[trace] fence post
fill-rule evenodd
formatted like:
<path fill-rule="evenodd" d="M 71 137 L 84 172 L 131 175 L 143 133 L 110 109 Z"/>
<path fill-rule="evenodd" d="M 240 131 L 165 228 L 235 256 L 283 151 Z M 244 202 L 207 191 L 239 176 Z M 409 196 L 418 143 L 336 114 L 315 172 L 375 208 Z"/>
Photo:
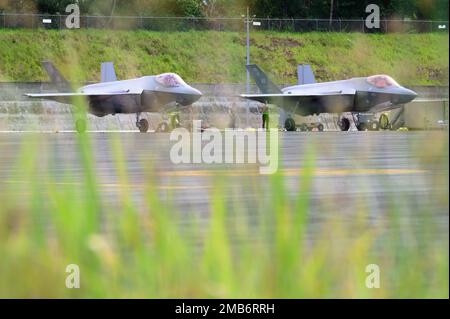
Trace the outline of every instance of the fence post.
<path fill-rule="evenodd" d="M 315 19 L 316 23 L 316 30 L 317 32 L 319 28 L 318 23 L 318 19 Z"/>

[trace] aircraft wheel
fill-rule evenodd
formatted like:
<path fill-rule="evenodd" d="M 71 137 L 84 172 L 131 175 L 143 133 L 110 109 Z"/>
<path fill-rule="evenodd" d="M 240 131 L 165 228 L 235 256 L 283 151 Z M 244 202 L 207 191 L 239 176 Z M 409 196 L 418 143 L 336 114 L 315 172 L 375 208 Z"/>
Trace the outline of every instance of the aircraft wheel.
<path fill-rule="evenodd" d="M 169 125 L 165 122 L 163 122 L 159 124 L 157 128 L 157 132 L 159 132 L 164 133 L 169 132 Z"/>
<path fill-rule="evenodd" d="M 324 127 L 323 124 L 319 124 L 317 127 L 320 132 L 324 131 Z"/>
<path fill-rule="evenodd" d="M 385 114 L 381 114 L 380 118 L 379 119 L 379 128 L 383 130 L 385 130 L 390 129 L 390 125 L 388 116 Z"/>
<path fill-rule="evenodd" d="M 295 122 L 293 118 L 287 118 L 285 122 L 285 129 L 288 131 L 294 131 L 296 130 L 296 126 Z"/>
<path fill-rule="evenodd" d="M 138 127 L 140 132 L 142 133 L 146 133 L 147 132 L 149 128 L 149 124 L 147 120 L 145 119 L 141 119 L 138 123 Z"/>
<path fill-rule="evenodd" d="M 345 118 L 343 118 L 338 121 L 338 126 L 340 127 L 341 131 L 348 131 L 350 128 L 350 123 L 349 119 Z"/>
<path fill-rule="evenodd" d="M 81 134 L 86 132 L 87 126 L 86 120 L 82 119 L 78 119 L 77 121 L 76 119 L 75 125 L 76 131 Z"/>

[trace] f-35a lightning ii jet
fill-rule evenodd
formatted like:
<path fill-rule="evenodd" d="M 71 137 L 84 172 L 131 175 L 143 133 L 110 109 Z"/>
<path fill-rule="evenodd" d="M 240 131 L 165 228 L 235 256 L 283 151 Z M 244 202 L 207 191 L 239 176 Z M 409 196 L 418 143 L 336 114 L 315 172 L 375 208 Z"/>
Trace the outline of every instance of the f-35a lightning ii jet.
<path fill-rule="evenodd" d="M 273 83 L 257 65 L 248 65 L 247 68 L 260 90 L 262 94 L 242 94 L 241 97 L 269 104 L 275 104 L 288 114 L 284 124 L 286 131 L 296 131 L 296 124 L 292 116 L 294 113 L 303 116 L 324 113 L 339 113 L 350 112 L 354 115 L 367 112 L 374 113 L 390 110 L 401 106 L 417 97 L 415 92 L 401 86 L 393 79 L 386 75 L 376 75 L 331 82 L 315 83 L 314 76 L 310 67 L 303 68 L 304 73 L 299 75 L 299 85 L 292 86 L 281 89 Z M 338 124 L 341 130 L 346 131 L 350 129 L 350 122 L 348 118 L 340 117 Z M 358 130 L 365 130 L 365 123 L 357 123 L 359 116 L 354 117 Z"/>
<path fill-rule="evenodd" d="M 118 81 L 116 75 L 113 64 L 110 62 L 103 63 L 101 69 L 101 82 L 81 87 L 76 93 L 62 93 L 70 89 L 70 85 L 50 62 L 43 62 L 43 65 L 50 77 L 53 83 L 58 86 L 60 92 L 46 94 L 26 94 L 31 98 L 38 98 L 57 101 L 63 103 L 71 104 L 75 103 L 75 98 L 86 98 L 88 105 L 88 112 L 99 117 L 111 114 L 114 115 L 118 113 L 136 113 L 136 125 L 141 132 L 147 132 L 149 128 L 149 122 L 145 119 L 140 119 L 141 112 L 159 112 L 164 111 L 171 106 L 175 109 L 181 106 L 188 106 L 194 103 L 202 96 L 201 92 L 185 83 L 180 76 L 174 73 L 166 73 L 154 76 L 146 76 L 128 80 Z M 84 132 L 86 129 L 86 123 L 84 119 L 78 119 L 76 122 L 76 128 L 78 132 Z"/>

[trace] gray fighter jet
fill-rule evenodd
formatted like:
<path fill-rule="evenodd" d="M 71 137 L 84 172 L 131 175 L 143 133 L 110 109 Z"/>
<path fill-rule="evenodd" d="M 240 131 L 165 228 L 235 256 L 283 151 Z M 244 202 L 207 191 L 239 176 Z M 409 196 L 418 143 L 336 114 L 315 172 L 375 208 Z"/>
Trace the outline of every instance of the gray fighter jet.
<path fill-rule="evenodd" d="M 128 80 L 118 81 L 115 73 L 114 66 L 111 62 L 103 63 L 101 69 L 101 82 L 81 87 L 76 93 L 64 93 L 64 91 L 70 90 L 70 86 L 57 69 L 49 62 L 44 62 L 43 65 L 59 92 L 55 93 L 35 94 L 25 94 L 31 98 L 38 98 L 56 101 L 69 104 L 77 104 L 76 99 L 84 98 L 87 102 L 88 112 L 99 117 L 111 114 L 124 113 L 136 113 L 136 125 L 141 132 L 148 132 L 149 124 L 146 119 L 140 119 L 140 113 L 145 112 L 159 112 L 179 109 L 184 106 L 188 106 L 194 103 L 202 96 L 201 92 L 185 83 L 180 76 L 174 73 L 164 73 L 159 75 L 142 77 Z M 80 118 L 75 121 L 77 132 L 84 132 L 86 128 L 86 120 Z M 160 126 L 162 131 L 168 129 L 168 124 Z"/>
<path fill-rule="evenodd" d="M 261 94 L 242 94 L 241 97 L 268 104 L 274 104 L 281 108 L 287 115 L 283 125 L 287 131 L 296 131 L 296 124 L 292 116 L 294 113 L 303 116 L 324 113 L 338 113 L 351 112 L 358 130 L 363 130 L 367 129 L 367 123 L 358 121 L 364 117 L 357 114 L 382 112 L 399 107 L 417 97 L 415 92 L 401 86 L 388 75 L 376 75 L 329 82 L 315 83 L 315 79 L 310 66 L 303 66 L 299 71 L 299 85 L 292 86 L 281 89 L 273 83 L 257 65 L 248 65 L 247 68 L 261 91 Z M 350 119 L 341 116 L 338 123 L 341 130 L 346 131 L 350 129 Z M 380 119 L 380 123 L 386 119 Z"/>

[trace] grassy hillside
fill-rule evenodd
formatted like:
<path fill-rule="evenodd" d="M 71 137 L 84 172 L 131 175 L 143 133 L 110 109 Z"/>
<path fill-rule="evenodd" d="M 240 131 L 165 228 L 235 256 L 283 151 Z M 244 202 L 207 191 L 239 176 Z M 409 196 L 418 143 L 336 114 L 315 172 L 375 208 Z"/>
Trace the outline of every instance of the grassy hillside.
<path fill-rule="evenodd" d="M 57 31 L 0 30 L 0 81 L 38 81 L 48 79 L 38 63 L 44 59 L 52 59 L 68 78 L 93 81 L 99 79 L 99 62 L 110 60 L 116 62 L 119 78 L 125 78 L 171 71 L 181 74 L 187 81 L 211 83 L 216 82 L 245 82 L 245 34 L 226 32 L 173 32 L 167 33 L 139 31 L 112 32 L 95 30 Z M 264 69 L 269 70 L 276 82 L 283 83 L 292 83 L 296 81 L 296 64 L 301 63 L 311 63 L 320 81 L 331 80 L 382 73 L 390 74 L 402 84 L 411 85 L 428 85 L 448 84 L 449 64 L 449 47 L 447 34 L 388 34 L 388 35 L 348 33 L 287 33 L 253 32 L 252 37 L 252 62 L 260 64 Z M 70 67 L 79 65 L 79 68 Z"/>

